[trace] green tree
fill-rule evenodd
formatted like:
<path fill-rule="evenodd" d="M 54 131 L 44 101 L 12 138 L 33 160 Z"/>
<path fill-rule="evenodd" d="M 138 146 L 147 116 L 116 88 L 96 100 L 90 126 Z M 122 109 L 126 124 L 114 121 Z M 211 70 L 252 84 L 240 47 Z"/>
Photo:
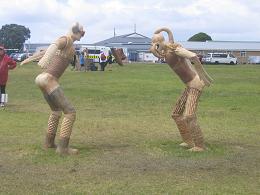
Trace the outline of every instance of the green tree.
<path fill-rule="evenodd" d="M 28 40 L 30 37 L 30 30 L 24 26 L 15 24 L 6 24 L 5 26 L 4 24 L 0 30 L 0 44 L 2 44 L 8 49 L 12 48 L 15 49 L 21 49 L 26 40 Z"/>
<path fill-rule="evenodd" d="M 212 38 L 208 35 L 205 33 L 201 32 L 199 33 L 198 33 L 189 38 L 188 41 L 193 41 L 204 42 L 208 40 L 212 40 Z"/>

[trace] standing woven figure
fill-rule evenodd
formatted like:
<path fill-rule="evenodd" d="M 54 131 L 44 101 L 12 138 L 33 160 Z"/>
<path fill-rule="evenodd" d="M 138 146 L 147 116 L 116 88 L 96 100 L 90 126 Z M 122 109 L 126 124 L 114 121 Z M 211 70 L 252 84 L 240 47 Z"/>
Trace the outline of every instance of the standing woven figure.
<path fill-rule="evenodd" d="M 181 146 L 189 148 L 190 151 L 202 151 L 205 149 L 203 136 L 199 125 L 197 121 L 196 113 L 198 102 L 204 86 L 210 86 L 212 80 L 203 68 L 203 67 L 196 54 L 185 49 L 180 44 L 174 43 L 172 32 L 167 28 L 161 28 L 156 30 L 152 39 L 152 45 L 150 49 L 153 54 L 157 57 L 166 61 L 172 69 L 180 78 L 186 86 L 185 90 L 177 102 L 172 114 L 172 118 L 174 119 L 176 123 L 183 141 L 180 145 Z M 166 32 L 168 35 L 170 41 L 166 42 L 161 32 Z"/>
<path fill-rule="evenodd" d="M 77 23 L 73 25 L 68 34 L 59 38 L 53 43 L 49 46 L 45 52 L 38 53 L 22 62 L 21 65 L 25 64 L 36 59 L 40 59 L 38 65 L 42 67 L 44 71 L 36 77 L 35 82 L 42 92 L 44 96 L 52 111 L 49 118 L 48 123 L 48 128 L 46 133 L 46 137 L 44 146 L 47 150 L 47 148 L 57 148 L 56 152 L 60 154 L 77 154 L 79 150 L 73 149 L 68 147 L 74 121 L 75 121 L 76 113 L 75 109 L 64 95 L 63 91 L 60 86 L 58 80 L 73 59 L 75 51 L 73 46 L 73 42 L 78 41 L 84 36 L 85 32 L 82 26 Z M 62 112 L 64 113 L 64 117 L 62 122 L 61 127 L 58 146 L 56 147 L 55 142 L 54 144 L 57 129 Z"/>

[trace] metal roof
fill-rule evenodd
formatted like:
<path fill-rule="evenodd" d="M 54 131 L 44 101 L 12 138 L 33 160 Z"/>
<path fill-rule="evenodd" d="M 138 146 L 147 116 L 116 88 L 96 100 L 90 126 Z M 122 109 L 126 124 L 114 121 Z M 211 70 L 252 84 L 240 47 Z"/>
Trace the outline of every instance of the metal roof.
<path fill-rule="evenodd" d="M 181 45 L 187 49 L 192 50 L 219 50 L 238 51 L 260 51 L 260 42 L 246 41 L 213 41 L 199 42 L 195 42 L 183 41 L 178 43 L 182 44 Z"/>
<path fill-rule="evenodd" d="M 126 35 L 115 36 L 111 38 L 95 43 L 93 44 L 98 45 L 106 45 L 108 44 L 113 45 L 132 44 L 149 44 L 151 43 L 151 39 L 143 35 L 139 34 L 135 32 L 135 33 L 126 34 Z"/>

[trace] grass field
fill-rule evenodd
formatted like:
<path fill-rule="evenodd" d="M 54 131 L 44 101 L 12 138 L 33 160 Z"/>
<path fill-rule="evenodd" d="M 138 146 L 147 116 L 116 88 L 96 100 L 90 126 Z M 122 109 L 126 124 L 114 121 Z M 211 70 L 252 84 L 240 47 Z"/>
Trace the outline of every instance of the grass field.
<path fill-rule="evenodd" d="M 214 84 L 203 93 L 199 103 L 198 118 L 204 134 L 208 150 L 203 153 L 191 153 L 177 146 L 181 141 L 178 131 L 174 122 L 171 118 L 171 111 L 184 86 L 166 64 L 129 64 L 123 67 L 114 66 L 113 71 L 101 72 L 76 72 L 67 70 L 60 81 L 65 93 L 77 110 L 77 119 L 75 123 L 71 141 L 72 146 L 80 149 L 80 154 L 76 156 L 61 157 L 56 155 L 54 150 L 44 151 L 42 146 L 48 118 L 50 111 L 39 90 L 34 83 L 34 79 L 40 70 L 34 63 L 11 71 L 7 91 L 9 95 L 9 104 L 4 110 L 0 110 L 0 194 L 176 194 L 260 194 L 260 66 L 248 65 L 227 66 L 213 65 L 206 66 L 207 71 L 214 79 Z"/>

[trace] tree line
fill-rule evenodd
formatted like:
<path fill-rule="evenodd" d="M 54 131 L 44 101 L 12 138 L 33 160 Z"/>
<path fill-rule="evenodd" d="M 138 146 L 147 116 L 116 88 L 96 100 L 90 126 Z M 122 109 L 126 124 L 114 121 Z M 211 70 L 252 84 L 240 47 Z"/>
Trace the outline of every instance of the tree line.
<path fill-rule="evenodd" d="M 4 24 L 0 30 L 0 44 L 5 46 L 6 49 L 19 49 L 19 50 L 23 48 L 23 44 L 26 43 L 24 42 L 30 38 L 30 29 L 25 27 L 26 26 L 15 24 L 6 24 L 5 26 Z"/>

